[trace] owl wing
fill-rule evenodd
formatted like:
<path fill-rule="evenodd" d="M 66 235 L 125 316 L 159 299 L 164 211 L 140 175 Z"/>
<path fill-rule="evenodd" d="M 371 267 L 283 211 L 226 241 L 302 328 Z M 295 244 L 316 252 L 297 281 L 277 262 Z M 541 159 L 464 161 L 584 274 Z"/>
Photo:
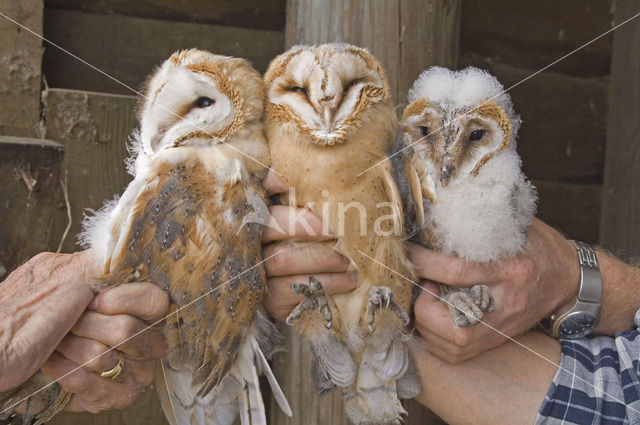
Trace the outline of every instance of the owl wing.
<path fill-rule="evenodd" d="M 158 166 L 152 184 L 147 184 L 137 197 L 121 232 L 120 248 L 111 259 L 111 275 L 131 275 L 131 270 L 140 271 L 133 275 L 138 279 L 147 278 L 169 293 L 171 302 L 166 324 L 168 347 L 164 362 L 165 366 L 176 371 L 190 370 L 197 396 L 204 396 L 220 383 L 232 366 L 249 327 L 255 316 L 264 286 L 265 277 L 263 267 L 255 267 L 261 261 L 260 226 L 255 224 L 241 225 L 241 219 L 248 211 L 243 185 L 235 181 L 224 183 L 216 182 L 199 161 L 195 161 L 175 165 L 164 163 Z M 253 191 L 262 193 L 261 186 L 254 184 Z"/>

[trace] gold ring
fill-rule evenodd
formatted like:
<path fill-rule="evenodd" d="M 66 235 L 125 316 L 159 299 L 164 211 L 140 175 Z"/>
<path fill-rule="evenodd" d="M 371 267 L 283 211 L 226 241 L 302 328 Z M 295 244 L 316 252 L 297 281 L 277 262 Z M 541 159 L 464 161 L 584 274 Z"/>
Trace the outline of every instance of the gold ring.
<path fill-rule="evenodd" d="M 100 373 L 101 377 L 113 380 L 117 380 L 117 379 L 120 375 L 123 369 L 124 365 L 124 354 L 122 351 L 118 351 L 119 355 L 119 359 L 118 363 L 115 367 L 110 370 Z"/>

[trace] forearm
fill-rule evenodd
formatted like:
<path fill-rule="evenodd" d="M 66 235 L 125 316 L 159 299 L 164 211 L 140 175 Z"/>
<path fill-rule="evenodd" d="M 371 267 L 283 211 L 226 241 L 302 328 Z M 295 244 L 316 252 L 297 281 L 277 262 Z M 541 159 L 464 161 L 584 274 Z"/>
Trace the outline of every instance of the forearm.
<path fill-rule="evenodd" d="M 602 276 L 601 320 L 599 325 L 593 333 L 612 336 L 617 332 L 633 328 L 633 320 L 635 313 L 640 307 L 640 269 L 624 263 L 601 251 L 596 251 Z"/>
<path fill-rule="evenodd" d="M 529 424 L 533 423 L 557 370 L 555 365 L 511 341 L 460 364 L 452 365 L 444 362 L 427 352 L 421 339 L 413 351 L 423 382 L 422 392 L 416 399 L 452 425 L 465 424 Z M 560 346 L 558 342 L 544 335 L 537 333 L 528 333 L 516 338 L 517 341 L 556 364 L 560 363 Z"/>
<path fill-rule="evenodd" d="M 43 254 L 35 257 L 12 273 L 0 286 L 0 391 L 7 390 L 18 385 L 37 371 L 84 311 L 93 296 L 88 284 L 95 270 L 95 266 L 91 265 L 85 252 L 72 255 Z"/>

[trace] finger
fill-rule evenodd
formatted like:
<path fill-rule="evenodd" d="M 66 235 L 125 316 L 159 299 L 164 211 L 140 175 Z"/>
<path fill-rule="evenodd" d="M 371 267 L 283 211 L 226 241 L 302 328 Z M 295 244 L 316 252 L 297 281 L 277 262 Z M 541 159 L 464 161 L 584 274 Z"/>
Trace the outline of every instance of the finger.
<path fill-rule="evenodd" d="M 161 331 L 158 327 L 152 327 L 131 315 L 106 315 L 88 310 L 76 323 L 71 331 L 75 336 L 93 339 L 110 347 L 114 347 L 135 359 L 146 360 L 160 357 L 166 349 L 166 343 Z"/>
<path fill-rule="evenodd" d="M 265 263 L 265 269 L 268 276 L 286 276 L 298 274 L 308 274 L 338 272 L 346 272 L 348 269 L 349 261 L 344 257 L 333 251 L 333 249 L 328 245 L 315 242 L 309 243 L 298 243 L 283 242 L 279 243 L 273 243 L 263 247 L 263 258 L 269 258 Z"/>
<path fill-rule="evenodd" d="M 115 350 L 111 350 L 105 345 L 95 340 L 76 336 L 68 334 L 60 343 L 56 349 L 62 356 L 89 371 L 96 372 L 101 372 L 110 370 L 118 364 L 119 360 L 119 353 Z"/>
<path fill-rule="evenodd" d="M 263 228 L 262 243 L 268 243 L 277 240 L 329 240 L 335 237 L 327 228 L 323 229 L 322 221 L 308 209 L 297 208 L 278 205 L 270 206 L 270 213 L 269 222 Z"/>
<path fill-rule="evenodd" d="M 275 277 L 267 280 L 267 291 L 263 300 L 263 304 L 270 315 L 278 320 L 284 320 L 290 313 L 294 307 L 302 301 L 303 295 L 293 293 L 291 286 L 292 282 L 307 284 L 310 275 L 294 275 L 290 276 Z M 357 288 L 358 282 L 350 275 L 346 273 L 320 273 L 312 275 L 320 281 L 326 293 L 330 295 L 341 293 Z"/>
<path fill-rule="evenodd" d="M 414 244 L 409 244 L 409 257 L 414 266 L 416 272 L 420 277 L 452 286 L 472 286 L 478 284 L 486 284 L 497 281 L 500 277 L 495 266 L 479 264 L 466 261 L 454 255 L 446 254 L 430 250 Z"/>
<path fill-rule="evenodd" d="M 270 196 L 276 193 L 282 193 L 286 191 L 286 187 L 278 175 L 274 171 L 270 169 L 267 174 L 263 182 L 264 187 L 268 196 Z"/>
<path fill-rule="evenodd" d="M 153 323 L 161 319 L 166 315 L 169 305 L 169 299 L 167 293 L 154 284 L 146 282 L 138 283 L 127 283 L 105 291 L 95 296 L 89 306 L 90 309 L 106 315 L 111 315 L 126 314 L 135 316 L 147 322 Z"/>

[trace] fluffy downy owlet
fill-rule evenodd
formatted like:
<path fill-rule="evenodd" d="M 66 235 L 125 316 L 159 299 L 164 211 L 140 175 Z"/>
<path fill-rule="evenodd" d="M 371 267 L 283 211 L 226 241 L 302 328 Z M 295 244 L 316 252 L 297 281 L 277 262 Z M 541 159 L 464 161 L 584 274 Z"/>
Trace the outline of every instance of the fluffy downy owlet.
<path fill-rule="evenodd" d="M 292 414 L 265 360 L 278 337 L 275 329 L 260 311 L 265 283 L 261 254 L 261 225 L 244 220 L 264 198 L 261 182 L 269 158 L 262 126 L 264 91 L 261 77 L 246 61 L 195 50 L 176 52 L 148 80 L 141 112 L 141 131 L 134 145 L 136 156 L 131 168 L 134 178 L 120 198 L 110 203 L 86 223 L 84 239 L 104 266 L 104 274 L 93 285 L 98 290 L 133 281 L 152 281 L 170 294 L 170 308 L 165 327 L 168 346 L 156 384 L 169 423 L 183 425 L 210 424 L 233 424 L 239 410 L 242 425 L 267 424 L 258 378 L 260 371 L 268 376 L 275 396 L 287 414 Z"/>
<path fill-rule="evenodd" d="M 435 67 L 426 71 L 417 79 L 409 93 L 409 104 L 404 112 L 396 148 L 401 151 L 396 163 L 410 228 L 415 232 L 417 241 L 426 247 L 447 253 L 455 254 L 468 261 L 487 263 L 515 256 L 523 250 L 527 241 L 526 230 L 535 211 L 536 191 L 521 172 L 521 161 L 516 151 L 516 135 L 521 120 L 514 112 L 510 98 L 496 78 L 484 71 L 474 68 L 456 71 Z M 454 289 L 441 285 L 443 299 L 448 303 L 455 324 L 462 327 L 475 324 L 483 318 L 483 312 L 493 312 L 493 301 L 487 285 L 480 284 L 468 289 Z"/>
<path fill-rule="evenodd" d="M 397 122 L 385 74 L 378 60 L 365 50 L 348 44 L 328 44 L 319 46 L 297 46 L 274 59 L 265 76 L 268 101 L 266 131 L 274 169 L 281 174 L 285 185 L 294 190 L 281 199 L 285 204 L 309 208 L 326 223 L 338 239 L 324 244 L 324 249 L 340 253 L 349 260 L 351 271 L 357 276 L 358 288 L 343 294 L 327 296 L 318 280 L 311 279 L 309 285 L 297 284 L 292 288 L 307 297 L 287 318 L 307 341 L 315 358 L 313 380 L 321 393 L 339 387 L 344 393 L 346 413 L 354 423 L 397 424 L 405 412 L 399 399 L 415 397 L 420 388 L 407 347 L 409 312 L 411 303 L 413 271 L 403 246 L 401 201 L 387 156 L 393 144 Z M 313 256 L 320 249 L 316 246 L 308 252 Z M 296 242 L 299 249 L 304 249 L 304 245 Z"/>

